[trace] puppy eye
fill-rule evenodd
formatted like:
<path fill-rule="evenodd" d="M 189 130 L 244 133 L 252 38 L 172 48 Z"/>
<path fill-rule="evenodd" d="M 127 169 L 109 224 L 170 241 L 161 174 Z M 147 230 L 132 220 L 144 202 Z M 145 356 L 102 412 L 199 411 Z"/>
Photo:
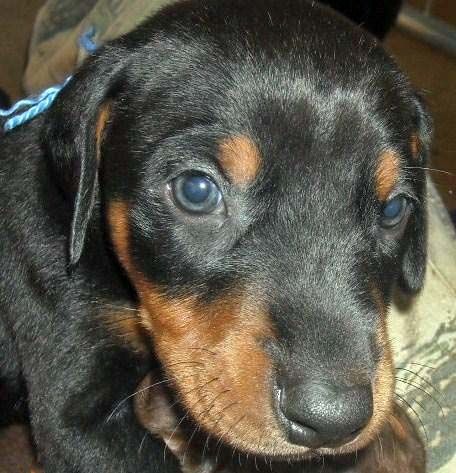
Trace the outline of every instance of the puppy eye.
<path fill-rule="evenodd" d="M 381 220 L 381 226 L 388 229 L 394 227 L 402 222 L 407 212 L 407 199 L 403 196 L 399 195 L 391 199 L 385 203 L 382 209 Z"/>
<path fill-rule="evenodd" d="M 220 190 L 210 177 L 204 174 L 198 173 L 185 173 L 174 179 L 171 183 L 172 191 L 175 202 L 181 209 L 187 212 L 197 214 L 209 214 L 217 209 L 222 200 L 222 194 Z"/>

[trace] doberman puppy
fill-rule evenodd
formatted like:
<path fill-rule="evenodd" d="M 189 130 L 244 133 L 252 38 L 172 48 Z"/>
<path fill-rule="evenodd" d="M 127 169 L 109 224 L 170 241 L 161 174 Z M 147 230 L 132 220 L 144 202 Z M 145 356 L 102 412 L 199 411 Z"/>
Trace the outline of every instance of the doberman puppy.
<path fill-rule="evenodd" d="M 25 392 L 34 440 L 45 472 L 122 473 L 179 471 L 179 461 L 163 455 L 163 441 L 147 436 L 135 413 L 132 395 L 148 371 L 156 368 L 188 420 L 216 443 L 251 456 L 290 461 L 358 452 L 379 436 L 393 416 L 394 378 L 386 317 L 394 286 L 412 294 L 421 288 L 425 269 L 424 163 L 429 150 L 430 122 L 422 102 L 398 68 L 373 37 L 329 9 L 307 0 L 188 0 L 167 8 L 131 33 L 101 48 L 70 80 L 47 113 L 2 136 L 0 155 L 0 271 L 0 372 L 11 399 Z"/>

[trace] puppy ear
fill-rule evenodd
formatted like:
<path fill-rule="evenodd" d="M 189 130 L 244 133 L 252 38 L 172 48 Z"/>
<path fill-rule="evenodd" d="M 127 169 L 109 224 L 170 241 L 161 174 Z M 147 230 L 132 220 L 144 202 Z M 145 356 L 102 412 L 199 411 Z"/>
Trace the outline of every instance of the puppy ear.
<path fill-rule="evenodd" d="M 407 235 L 408 242 L 405 251 L 402 262 L 402 267 L 399 284 L 403 291 L 409 294 L 415 294 L 422 288 L 424 281 L 426 269 L 427 245 L 427 227 L 426 208 L 425 204 L 426 198 L 426 181 L 424 169 L 418 169 L 425 167 L 428 160 L 430 151 L 432 134 L 432 121 L 423 100 L 420 96 L 415 96 L 417 115 L 415 126 L 416 132 L 412 134 L 410 145 L 412 158 L 415 164 L 411 166 L 417 168 L 413 174 L 414 184 L 422 198 L 422 202 L 420 207 L 416 207 L 412 217 L 412 221 L 408 230 Z"/>
<path fill-rule="evenodd" d="M 90 58 L 61 91 L 46 117 L 44 143 L 62 190 L 69 200 L 72 208 L 72 218 L 69 239 L 68 253 L 70 266 L 75 265 L 79 260 L 83 249 L 87 228 L 92 212 L 98 186 L 97 182 L 99 149 L 104 127 L 109 115 L 109 103 L 121 81 L 122 71 L 125 67 L 127 54 L 117 46 L 103 47 L 97 55 Z"/>
<path fill-rule="evenodd" d="M 427 245 L 427 235 L 425 211 L 423 210 L 419 215 L 415 214 L 413 218 L 413 222 L 409 229 L 409 240 L 403 258 L 399 285 L 404 292 L 411 295 L 416 293 L 422 288 L 424 281 L 426 269 Z"/>

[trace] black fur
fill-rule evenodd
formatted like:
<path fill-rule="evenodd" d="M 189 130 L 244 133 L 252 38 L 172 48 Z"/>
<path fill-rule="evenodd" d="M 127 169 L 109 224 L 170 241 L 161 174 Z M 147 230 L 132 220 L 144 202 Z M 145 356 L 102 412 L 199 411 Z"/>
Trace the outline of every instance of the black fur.
<path fill-rule="evenodd" d="M 374 177 L 377 156 L 386 148 L 398 151 L 404 167 L 412 162 L 408 145 L 411 133 L 419 132 L 423 145 L 419 163 L 425 162 L 429 141 L 429 119 L 406 79 L 372 37 L 335 14 L 303 0 L 219 0 L 194 0 L 167 8 L 130 34 L 100 49 L 74 76 L 48 113 L 2 137 L 0 152 L 0 272 L 0 372 L 5 386 L 17 393 L 25 384 L 34 438 L 46 473 L 176 471 L 177 465 L 169 459 L 164 463 L 161 443 L 147 436 L 135 419 L 131 402 L 124 402 L 107 423 L 106 419 L 121 400 L 131 394 L 153 362 L 147 362 L 120 343 L 104 324 L 101 315 L 117 307 L 135 307 L 136 296 L 111 248 L 105 216 L 107 202 L 119 200 L 130 202 L 134 262 L 147 278 L 166 287 L 169 295 L 191 293 L 208 302 L 234 283 L 254 284 L 267 296 L 271 317 L 284 344 L 276 356 L 279 363 L 319 373 L 319 367 L 343 377 L 345 366 L 364 364 L 373 372 L 379 355 L 371 340 L 377 320 L 368 285 L 374 283 L 388 302 L 396 280 L 407 291 L 417 291 L 423 282 L 425 253 L 424 174 L 420 169 L 403 170 L 398 192 L 409 195 L 411 215 L 407 226 L 397 235 L 386 234 L 378 225 L 381 203 L 375 198 Z M 224 192 L 229 218 L 220 214 L 194 219 L 182 214 L 165 194 L 166 182 L 190 168 L 210 174 Z M 264 165 L 255 183 L 243 192 L 230 185 L 214 158 L 220 138 L 247 133 L 259 147 Z M 112 109 L 104 134 L 100 168 L 96 159 L 95 127 L 100 106 L 110 100 Z M 325 327 L 325 341 L 317 346 L 308 334 Z"/>

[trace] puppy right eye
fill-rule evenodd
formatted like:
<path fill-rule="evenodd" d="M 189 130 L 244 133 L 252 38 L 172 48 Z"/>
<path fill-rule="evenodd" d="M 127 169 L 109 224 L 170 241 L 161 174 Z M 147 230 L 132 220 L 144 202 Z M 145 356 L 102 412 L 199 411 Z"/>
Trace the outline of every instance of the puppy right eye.
<path fill-rule="evenodd" d="M 408 204 L 407 200 L 404 196 L 400 195 L 391 199 L 385 203 L 382 209 L 381 222 L 381 227 L 388 229 L 395 227 L 401 223 L 406 216 Z"/>
<path fill-rule="evenodd" d="M 208 175 L 201 173 L 185 173 L 172 180 L 170 184 L 174 201 L 179 208 L 188 213 L 201 215 L 206 214 L 210 214 L 219 208 L 223 201 L 222 193 L 218 187 Z"/>

